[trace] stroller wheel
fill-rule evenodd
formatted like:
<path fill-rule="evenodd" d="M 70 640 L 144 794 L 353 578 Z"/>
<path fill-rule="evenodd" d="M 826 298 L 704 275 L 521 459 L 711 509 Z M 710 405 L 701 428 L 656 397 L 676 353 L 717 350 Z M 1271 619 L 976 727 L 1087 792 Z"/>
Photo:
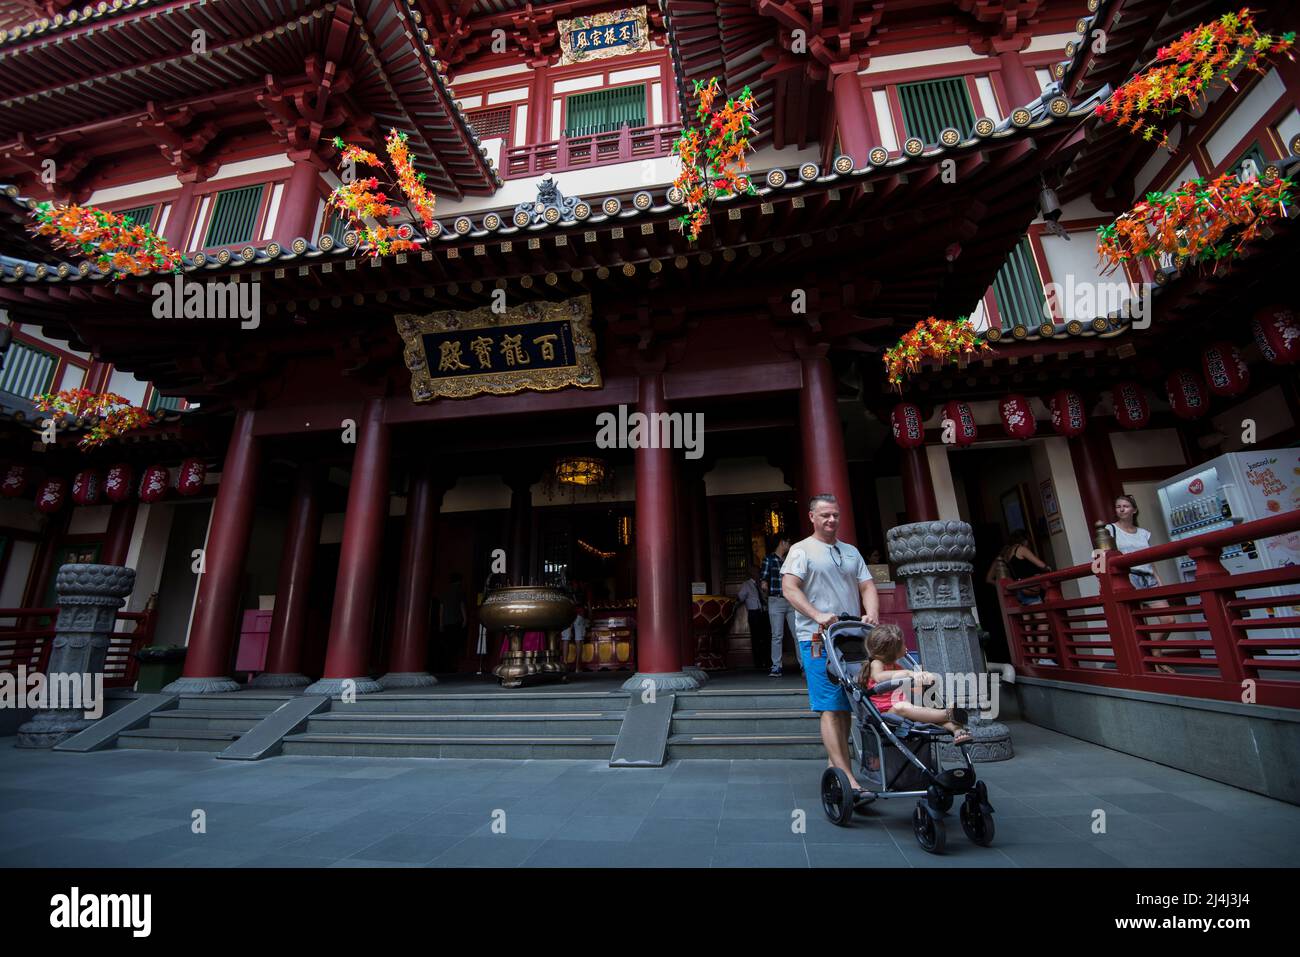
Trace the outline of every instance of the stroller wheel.
<path fill-rule="evenodd" d="M 824 811 L 831 822 L 839 826 L 847 826 L 853 815 L 854 795 L 847 774 L 839 768 L 827 768 L 823 775 L 821 786 L 822 803 Z"/>
<path fill-rule="evenodd" d="M 912 819 L 914 834 L 918 843 L 925 851 L 935 854 L 943 853 L 946 842 L 946 829 L 942 821 L 932 816 L 927 809 L 924 801 L 919 801 L 914 811 Z"/>
<path fill-rule="evenodd" d="M 986 847 L 992 844 L 995 834 L 995 827 L 992 814 L 982 809 L 978 801 L 969 798 L 963 802 L 960 814 L 961 825 L 968 838 L 977 845 Z"/>

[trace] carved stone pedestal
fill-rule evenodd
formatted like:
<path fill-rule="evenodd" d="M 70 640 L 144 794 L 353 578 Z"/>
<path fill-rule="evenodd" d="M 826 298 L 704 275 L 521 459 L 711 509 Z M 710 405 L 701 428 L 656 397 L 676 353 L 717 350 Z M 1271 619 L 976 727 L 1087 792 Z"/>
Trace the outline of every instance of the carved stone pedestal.
<path fill-rule="evenodd" d="M 888 558 L 896 565 L 898 578 L 904 582 L 923 668 L 942 676 L 945 688 L 980 689 L 982 682 L 989 682 L 981 666 L 977 626 L 971 610 L 975 603 L 971 577 L 975 547 L 971 526 L 961 521 L 935 521 L 906 524 L 887 531 Z M 984 762 L 1009 759 L 1014 755 L 1008 728 L 1000 723 L 979 718 L 977 701 L 943 701 L 968 708 L 970 713 L 967 725 L 974 739 L 970 746 L 972 760 Z M 957 757 L 957 749 L 949 744 L 940 748 L 944 758 Z"/>
<path fill-rule="evenodd" d="M 56 591 L 59 610 L 47 674 L 47 689 L 52 695 L 56 686 L 81 688 L 85 707 L 49 708 L 38 712 L 34 719 L 19 727 L 16 746 L 22 748 L 50 748 L 95 723 L 84 715 L 91 702 L 84 699 L 87 694 L 100 695 L 107 652 L 117 613 L 135 585 L 135 570 L 123 566 L 91 564 L 67 564 L 58 569 L 56 580 Z M 85 689 L 83 684 L 99 674 L 98 688 Z M 99 697 L 94 703 L 102 709 L 105 703 Z"/>

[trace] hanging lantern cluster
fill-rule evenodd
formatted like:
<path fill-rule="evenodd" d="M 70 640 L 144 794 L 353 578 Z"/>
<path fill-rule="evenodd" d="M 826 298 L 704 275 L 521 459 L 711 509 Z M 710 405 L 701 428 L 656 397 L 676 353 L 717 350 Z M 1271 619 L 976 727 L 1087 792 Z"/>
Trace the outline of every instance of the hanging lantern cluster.
<path fill-rule="evenodd" d="M 139 492 L 139 497 L 142 502 L 152 503 L 160 500 L 167 494 L 169 474 L 167 469 L 158 465 L 152 465 L 145 470 L 142 477 Z"/>
<path fill-rule="evenodd" d="M 1123 428 L 1133 430 L 1144 428 L 1150 420 L 1150 407 L 1142 388 L 1137 382 L 1125 381 L 1116 384 L 1113 389 L 1113 403 L 1116 420 Z"/>
<path fill-rule="evenodd" d="M 132 495 L 134 472 L 130 465 L 122 463 L 110 467 L 107 471 L 104 483 L 104 494 L 108 500 L 115 503 L 125 501 Z"/>
<path fill-rule="evenodd" d="M 1251 324 L 1255 342 L 1266 360 L 1277 365 L 1291 364 L 1300 361 L 1300 327 L 1292 310 L 1281 305 L 1265 307 L 1256 313 Z"/>
<path fill-rule="evenodd" d="M 951 399 L 944 407 L 944 417 L 954 424 L 953 439 L 956 445 L 964 447 L 974 443 L 978 437 L 978 428 L 971 410 L 967 403 Z"/>
<path fill-rule="evenodd" d="M 68 487 L 66 480 L 60 477 L 47 478 L 37 489 L 36 500 L 36 508 L 43 513 L 48 514 L 58 512 L 62 507 L 66 499 Z"/>
<path fill-rule="evenodd" d="M 99 504 L 101 493 L 101 480 L 98 472 L 92 469 L 79 472 L 75 475 L 72 486 L 72 497 L 75 504 L 82 506 L 91 506 Z"/>
<path fill-rule="evenodd" d="M 1000 415 L 1004 431 L 1008 436 L 1024 441 L 1036 434 L 1036 422 L 1028 399 L 1018 394 L 1011 394 L 1002 398 L 999 403 Z"/>
<path fill-rule="evenodd" d="M 924 444 L 925 438 L 923 419 L 920 408 L 913 403 L 898 403 L 891 412 L 891 423 L 894 440 L 900 448 L 915 448 Z"/>
<path fill-rule="evenodd" d="M 29 470 L 26 465 L 17 464 L 9 466 L 2 481 L 0 481 L 0 494 L 7 498 L 15 498 L 23 496 L 28 486 L 29 478 Z"/>
<path fill-rule="evenodd" d="M 206 474 L 206 466 L 203 460 L 195 458 L 188 458 L 181 463 L 177 483 L 177 490 L 183 496 L 193 496 L 202 490 Z"/>
<path fill-rule="evenodd" d="M 1199 377 L 1189 370 L 1181 369 L 1173 372 L 1166 378 L 1166 388 L 1169 403 L 1174 413 L 1181 418 L 1190 420 L 1203 417 L 1209 410 L 1208 399 Z"/>
<path fill-rule="evenodd" d="M 1058 434 L 1068 437 L 1078 436 L 1085 431 L 1087 419 L 1085 406 L 1082 396 L 1075 391 L 1062 389 L 1053 394 L 1050 401 L 1051 420 L 1054 428 Z"/>
<path fill-rule="evenodd" d="M 1236 347 L 1224 342 L 1215 342 L 1202 353 L 1202 367 L 1206 383 L 1211 393 L 1220 396 L 1235 396 L 1245 391 L 1250 381 L 1250 373 L 1247 365 Z"/>

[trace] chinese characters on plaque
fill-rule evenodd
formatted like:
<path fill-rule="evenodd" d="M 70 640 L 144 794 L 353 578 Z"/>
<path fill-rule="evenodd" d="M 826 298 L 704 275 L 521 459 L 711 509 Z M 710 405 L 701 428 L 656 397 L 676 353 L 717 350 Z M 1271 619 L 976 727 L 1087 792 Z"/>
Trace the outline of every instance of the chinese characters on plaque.
<path fill-rule="evenodd" d="M 549 391 L 570 386 L 598 389 L 602 384 L 590 327 L 590 297 L 584 296 L 558 303 L 529 303 L 496 314 L 486 307 L 470 312 L 441 312 L 424 316 L 396 315 L 397 328 L 406 344 L 404 357 L 412 378 L 412 398 L 419 403 L 437 397 L 465 397 L 483 393 L 506 394 L 527 390 Z"/>
<path fill-rule="evenodd" d="M 560 65 L 643 51 L 649 48 L 649 40 L 646 7 L 636 7 L 558 21 L 561 46 Z"/>

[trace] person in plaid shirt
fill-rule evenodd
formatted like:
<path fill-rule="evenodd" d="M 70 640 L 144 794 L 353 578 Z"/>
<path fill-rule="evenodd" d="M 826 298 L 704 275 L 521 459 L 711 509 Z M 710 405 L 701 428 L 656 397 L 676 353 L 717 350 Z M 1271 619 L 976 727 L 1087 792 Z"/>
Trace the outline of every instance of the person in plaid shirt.
<path fill-rule="evenodd" d="M 791 544 L 789 538 L 783 535 L 775 539 L 775 546 L 769 544 L 769 552 L 765 557 L 761 568 L 762 588 L 767 598 L 767 611 L 770 625 L 771 641 L 771 662 L 770 677 L 782 677 L 783 642 L 787 621 L 792 639 L 795 633 L 793 610 L 783 595 L 781 569 Z"/>

